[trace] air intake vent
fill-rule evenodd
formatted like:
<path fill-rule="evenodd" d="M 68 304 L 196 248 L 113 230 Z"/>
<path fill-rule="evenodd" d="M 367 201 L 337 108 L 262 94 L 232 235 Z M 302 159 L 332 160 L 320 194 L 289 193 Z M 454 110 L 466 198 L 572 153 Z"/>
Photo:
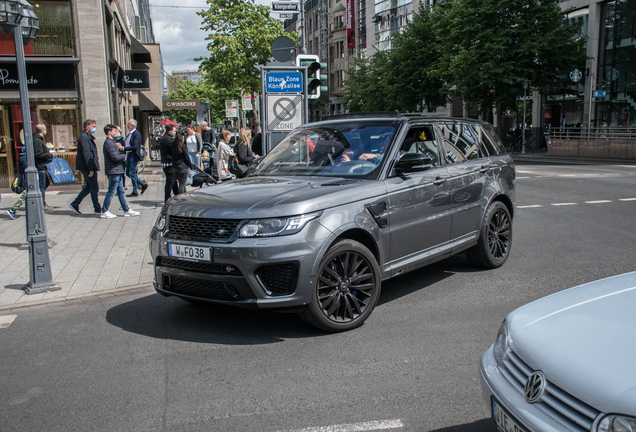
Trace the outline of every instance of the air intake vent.
<path fill-rule="evenodd" d="M 384 216 L 387 211 L 387 205 L 385 201 L 377 203 L 371 204 L 366 206 L 369 211 L 380 228 L 384 228 L 388 225 L 388 221 Z"/>
<path fill-rule="evenodd" d="M 266 290 L 268 295 L 276 296 L 280 296 L 292 294 L 295 290 L 297 279 L 297 273 L 298 265 L 295 263 L 288 263 L 286 264 L 280 264 L 263 266 L 255 272 L 256 276 Z"/>

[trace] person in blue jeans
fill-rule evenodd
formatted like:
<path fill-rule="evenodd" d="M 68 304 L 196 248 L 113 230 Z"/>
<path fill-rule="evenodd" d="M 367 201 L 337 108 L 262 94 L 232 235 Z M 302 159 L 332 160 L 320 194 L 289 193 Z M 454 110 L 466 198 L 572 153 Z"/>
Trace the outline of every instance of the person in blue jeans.
<path fill-rule="evenodd" d="M 104 170 L 108 180 L 108 191 L 103 202 L 100 218 L 107 219 L 117 218 L 117 216 L 108 210 L 115 194 L 117 194 L 125 217 L 138 216 L 140 213 L 130 209 L 127 203 L 125 195 L 125 190 L 123 185 L 124 173 L 122 162 L 126 159 L 126 155 L 123 153 L 125 148 L 119 143 L 115 142 L 114 138 L 118 131 L 117 126 L 109 124 L 104 127 L 104 132 L 107 137 L 103 145 L 104 163 Z"/>
<path fill-rule="evenodd" d="M 126 159 L 126 175 L 130 178 L 133 188 L 132 193 L 127 196 L 130 197 L 138 197 L 138 188 L 141 188 L 141 194 L 145 193 L 148 187 L 147 183 L 139 179 L 137 175 L 137 166 L 140 161 L 143 160 L 142 147 L 142 137 L 140 132 L 136 129 L 137 121 L 133 119 L 130 119 L 127 124 L 128 134 L 125 141 L 125 148 L 128 155 Z"/>
<path fill-rule="evenodd" d="M 70 206 L 76 214 L 82 214 L 79 207 L 83 199 L 90 194 L 94 209 L 95 215 L 101 215 L 101 206 L 99 202 L 99 186 L 97 177 L 97 173 L 100 169 L 99 164 L 98 152 L 93 134 L 96 132 L 96 120 L 86 119 L 83 124 L 84 130 L 80 135 L 77 141 L 77 146 L 76 169 L 80 171 L 83 175 L 85 184 L 83 188 Z"/>

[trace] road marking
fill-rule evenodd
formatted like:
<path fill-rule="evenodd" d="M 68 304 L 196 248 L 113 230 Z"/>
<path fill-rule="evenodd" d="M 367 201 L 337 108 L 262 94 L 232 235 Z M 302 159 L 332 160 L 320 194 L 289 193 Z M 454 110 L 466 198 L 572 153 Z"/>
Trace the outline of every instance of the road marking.
<path fill-rule="evenodd" d="M 559 177 L 576 177 L 579 175 L 575 174 L 560 174 Z"/>
<path fill-rule="evenodd" d="M 609 200 L 600 200 L 596 201 L 585 201 L 585 203 L 589 204 L 606 203 L 610 203 L 613 201 Z"/>
<path fill-rule="evenodd" d="M 351 424 L 334 425 L 328 426 L 311 427 L 289 431 L 277 431 L 280 432 L 361 432 L 381 430 L 401 428 L 405 427 L 399 418 L 394 420 L 388 420 L 364 422 Z"/>
<path fill-rule="evenodd" d="M 536 208 L 543 207 L 543 205 L 528 205 L 524 206 L 517 206 L 517 208 Z"/>
<path fill-rule="evenodd" d="M 625 198 L 623 199 L 619 199 L 619 201 L 636 201 L 636 198 Z"/>
<path fill-rule="evenodd" d="M 516 177 L 516 179 L 527 179 L 531 177 L 529 177 Z"/>
<path fill-rule="evenodd" d="M 2 315 L 4 316 L 0 316 L 0 329 L 4 329 L 9 327 L 18 315 Z"/>
<path fill-rule="evenodd" d="M 567 206 L 578 205 L 578 203 L 553 203 L 552 206 Z"/>

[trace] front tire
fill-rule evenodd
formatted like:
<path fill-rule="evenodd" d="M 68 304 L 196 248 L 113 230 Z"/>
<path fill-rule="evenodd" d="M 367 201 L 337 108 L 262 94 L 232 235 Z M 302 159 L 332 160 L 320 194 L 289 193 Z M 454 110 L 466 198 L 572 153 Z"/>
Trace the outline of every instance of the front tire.
<path fill-rule="evenodd" d="M 470 263 L 476 266 L 492 269 L 502 266 L 508 258 L 512 242 L 512 220 L 508 208 L 501 202 L 495 201 L 487 208 L 480 232 L 478 244 L 467 250 L 466 255 Z"/>
<path fill-rule="evenodd" d="M 346 239 L 338 242 L 329 249 L 321 261 L 319 271 L 312 284 L 312 298 L 310 304 L 298 314 L 304 321 L 313 326 L 329 332 L 340 332 L 350 330 L 361 326 L 370 315 L 378 300 L 381 289 L 381 282 L 379 266 L 373 254 L 362 244 L 353 240 Z"/>

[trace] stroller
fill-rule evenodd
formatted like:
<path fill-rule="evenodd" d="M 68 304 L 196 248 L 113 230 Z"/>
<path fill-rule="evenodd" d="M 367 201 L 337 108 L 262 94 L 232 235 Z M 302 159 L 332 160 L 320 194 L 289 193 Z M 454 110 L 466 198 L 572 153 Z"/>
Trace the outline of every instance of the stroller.
<path fill-rule="evenodd" d="M 205 186 L 215 185 L 218 181 L 218 175 L 216 171 L 216 165 L 214 164 L 212 158 L 211 165 L 203 170 L 197 167 L 195 167 L 196 174 L 192 177 L 192 186 L 201 188 Z"/>

